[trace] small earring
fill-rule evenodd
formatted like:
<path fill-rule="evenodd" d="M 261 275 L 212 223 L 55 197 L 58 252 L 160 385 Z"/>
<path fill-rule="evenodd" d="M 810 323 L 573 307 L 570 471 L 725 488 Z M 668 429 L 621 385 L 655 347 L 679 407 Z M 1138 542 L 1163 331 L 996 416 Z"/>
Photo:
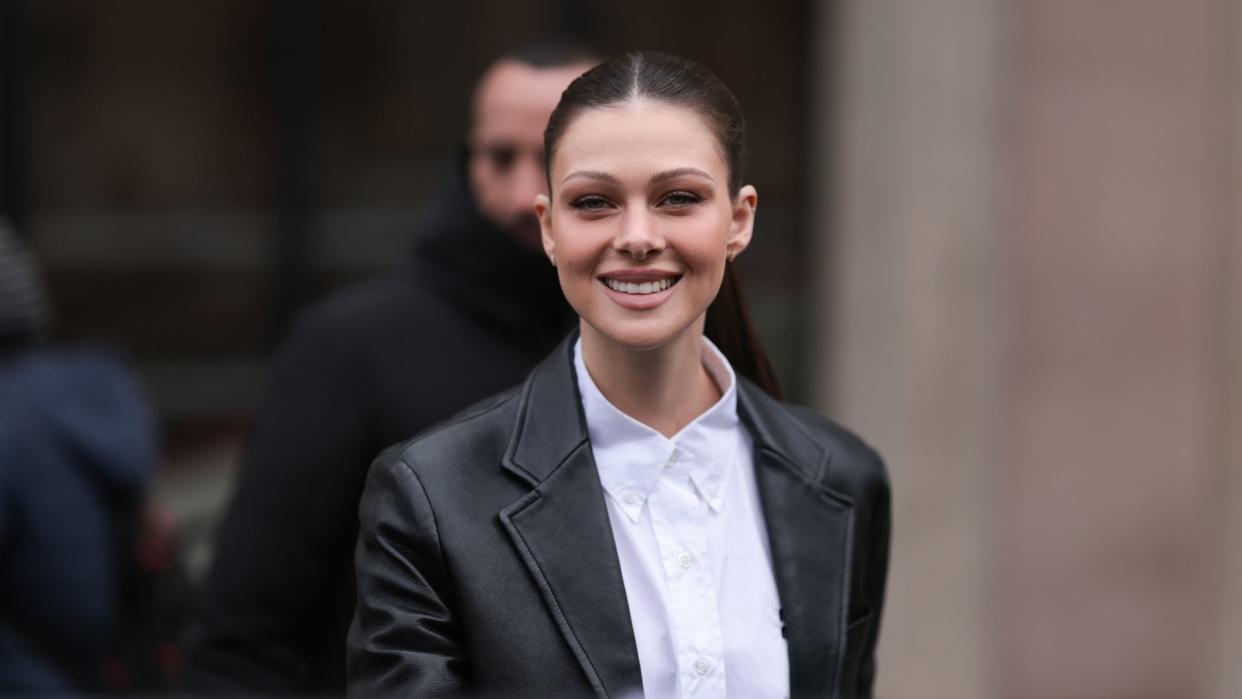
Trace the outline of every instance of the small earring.
<path fill-rule="evenodd" d="M 552 267 L 556 267 L 555 255 L 553 254 L 549 254 L 549 260 L 551 264 Z"/>

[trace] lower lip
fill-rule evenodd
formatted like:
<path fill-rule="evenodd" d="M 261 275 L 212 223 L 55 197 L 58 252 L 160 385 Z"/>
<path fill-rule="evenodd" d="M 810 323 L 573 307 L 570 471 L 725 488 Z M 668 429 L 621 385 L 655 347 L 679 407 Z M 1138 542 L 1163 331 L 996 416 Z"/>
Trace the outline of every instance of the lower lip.
<path fill-rule="evenodd" d="M 626 309 L 639 311 L 652 309 L 663 303 L 679 286 L 680 280 L 662 291 L 646 294 L 630 294 L 617 291 L 611 288 L 601 280 L 597 280 L 611 299 L 616 303 Z"/>

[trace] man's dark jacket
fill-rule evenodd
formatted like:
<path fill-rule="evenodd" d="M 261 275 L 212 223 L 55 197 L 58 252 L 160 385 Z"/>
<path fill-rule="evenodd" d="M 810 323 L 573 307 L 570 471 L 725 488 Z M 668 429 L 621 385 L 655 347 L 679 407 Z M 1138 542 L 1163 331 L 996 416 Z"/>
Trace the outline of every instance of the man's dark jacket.
<path fill-rule="evenodd" d="M 386 451 L 372 467 L 360 508 L 362 527 L 357 556 L 359 600 L 349 639 L 349 689 L 356 696 L 426 697 L 459 695 L 557 697 L 618 696 L 641 688 L 640 668 L 624 586 L 604 498 L 580 405 L 568 340 L 521 386 L 414 440 Z M 754 439 L 754 464 L 788 647 L 791 697 L 870 697 L 887 567 L 889 532 L 889 491 L 884 466 L 873 451 L 847 431 L 805 409 L 780 403 L 743 378 L 738 385 L 738 415 Z"/>
<path fill-rule="evenodd" d="M 440 211 L 421 230 L 410 261 L 398 274 L 348 290 L 314 307 L 297 323 L 272 369 L 267 391 L 251 432 L 232 503 L 219 531 L 216 556 L 186 639 L 187 659 L 181 685 L 192 692 L 333 694 L 344 690 L 344 642 L 355 599 L 352 555 L 357 532 L 357 509 L 368 466 L 378 453 L 487 396 L 517 384 L 564 335 L 573 319 L 548 261 L 483 220 L 459 181 L 439 201 Z"/>

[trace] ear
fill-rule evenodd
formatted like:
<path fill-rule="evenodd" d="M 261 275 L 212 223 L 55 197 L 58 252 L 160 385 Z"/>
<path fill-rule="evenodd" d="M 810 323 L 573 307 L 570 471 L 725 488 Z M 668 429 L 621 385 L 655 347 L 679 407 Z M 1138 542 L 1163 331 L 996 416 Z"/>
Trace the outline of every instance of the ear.
<path fill-rule="evenodd" d="M 534 204 L 534 210 L 539 222 L 541 233 L 541 242 L 546 255 L 551 260 L 555 260 L 555 244 L 551 232 L 551 224 L 550 220 L 551 212 L 551 204 L 548 196 L 544 194 L 540 194 L 535 197 Z"/>
<path fill-rule="evenodd" d="M 757 206 L 757 191 L 752 185 L 741 186 L 733 205 L 731 229 L 726 245 L 726 249 L 729 259 L 733 259 L 749 245 L 752 237 L 755 214 Z"/>

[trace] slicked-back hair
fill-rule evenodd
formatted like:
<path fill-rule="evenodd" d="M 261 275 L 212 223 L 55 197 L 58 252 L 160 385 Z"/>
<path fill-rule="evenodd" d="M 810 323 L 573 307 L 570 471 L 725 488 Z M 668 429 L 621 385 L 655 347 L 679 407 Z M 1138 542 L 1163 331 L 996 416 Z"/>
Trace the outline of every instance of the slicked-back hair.
<path fill-rule="evenodd" d="M 692 60 L 660 52 L 637 51 L 619 55 L 587 71 L 568 86 L 551 116 L 545 132 L 545 169 L 550 179 L 552 160 L 558 143 L 574 119 L 586 109 L 601 108 L 636 100 L 649 100 L 694 109 L 713 134 L 727 168 L 729 194 L 735 198 L 744 179 L 745 157 L 745 125 L 740 106 L 732 92 L 707 68 Z"/>

